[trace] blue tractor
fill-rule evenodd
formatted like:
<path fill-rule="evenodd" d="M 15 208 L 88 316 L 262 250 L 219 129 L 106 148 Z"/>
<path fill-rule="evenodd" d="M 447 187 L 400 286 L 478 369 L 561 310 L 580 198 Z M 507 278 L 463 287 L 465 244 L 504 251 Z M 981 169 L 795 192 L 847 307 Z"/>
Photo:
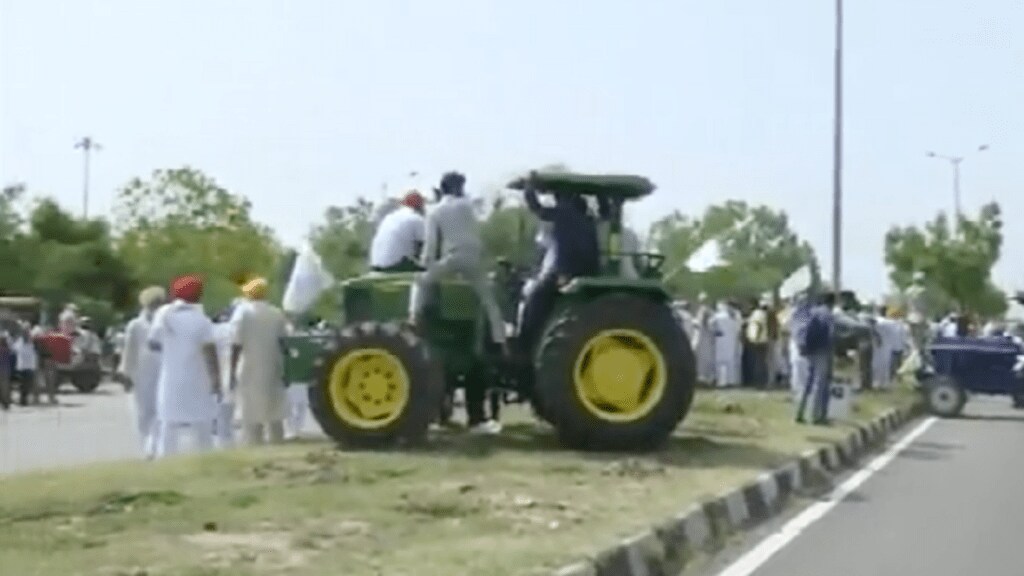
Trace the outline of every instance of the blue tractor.
<path fill-rule="evenodd" d="M 929 347 L 929 360 L 919 372 L 918 377 L 929 411 L 936 416 L 950 418 L 960 415 L 970 395 L 977 394 L 1011 397 L 1015 408 L 1024 408 L 1024 347 L 1019 339 L 1003 336 L 986 337 L 938 337 Z"/>

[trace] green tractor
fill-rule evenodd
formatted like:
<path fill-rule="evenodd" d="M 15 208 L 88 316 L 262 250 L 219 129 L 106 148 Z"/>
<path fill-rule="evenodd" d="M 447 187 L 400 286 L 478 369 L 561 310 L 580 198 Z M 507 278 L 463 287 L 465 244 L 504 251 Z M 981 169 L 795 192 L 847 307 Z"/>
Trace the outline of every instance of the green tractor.
<path fill-rule="evenodd" d="M 486 382 L 489 387 L 511 391 L 517 399 L 531 404 L 536 414 L 553 426 L 564 446 L 587 450 L 644 450 L 658 447 L 671 435 L 690 409 L 695 387 L 695 363 L 691 345 L 672 311 L 671 302 L 660 281 L 663 258 L 656 254 L 620 254 L 622 203 L 647 196 L 655 188 L 647 179 L 633 176 L 596 176 L 534 173 L 533 182 L 538 192 L 558 192 L 598 198 L 614 207 L 602 230 L 602 275 L 572 279 L 560 286 L 555 305 L 535 343 L 515 360 L 506 359 L 489 337 L 484 313 L 470 285 L 458 279 L 443 280 L 433 291 L 432 300 L 417 331 L 407 325 L 408 297 L 415 273 L 370 273 L 341 283 L 342 313 L 340 329 L 289 337 L 286 366 L 290 381 L 310 380 L 310 402 L 313 414 L 327 435 L 345 447 L 383 448 L 420 443 L 441 414 L 448 393 L 468 382 Z M 495 289 L 506 315 L 507 328 L 515 335 L 515 304 L 508 295 L 524 280 L 502 265 Z M 638 274 L 624 277 L 619 268 L 630 257 Z M 508 184 L 511 189 L 524 189 L 524 178 Z"/>

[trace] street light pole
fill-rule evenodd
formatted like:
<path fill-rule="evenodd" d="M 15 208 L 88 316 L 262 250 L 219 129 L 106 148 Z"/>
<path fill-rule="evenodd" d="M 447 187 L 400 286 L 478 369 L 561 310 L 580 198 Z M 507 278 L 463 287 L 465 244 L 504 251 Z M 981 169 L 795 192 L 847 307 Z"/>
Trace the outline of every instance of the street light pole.
<path fill-rule="evenodd" d="M 833 275 L 832 280 L 833 290 L 837 297 L 842 288 L 842 148 L 843 138 L 842 109 L 843 81 L 842 67 L 843 59 L 842 55 L 843 41 L 843 9 L 842 0 L 836 0 L 835 7 L 835 44 L 834 85 L 834 146 L 833 169 L 833 259 Z"/>
<path fill-rule="evenodd" d="M 83 219 L 88 218 L 89 204 L 90 157 L 93 150 L 98 151 L 102 149 L 101 145 L 90 137 L 86 136 L 74 145 L 76 149 L 82 149 L 83 153 Z"/>
<path fill-rule="evenodd" d="M 940 154 L 930 151 L 925 154 L 931 158 L 935 158 L 948 161 L 952 167 L 953 171 L 953 197 L 956 222 L 956 227 L 959 228 L 960 221 L 963 216 L 962 206 L 961 185 L 961 165 L 967 156 L 953 156 Z M 989 145 L 979 145 L 975 152 L 983 152 L 989 149 Z"/>

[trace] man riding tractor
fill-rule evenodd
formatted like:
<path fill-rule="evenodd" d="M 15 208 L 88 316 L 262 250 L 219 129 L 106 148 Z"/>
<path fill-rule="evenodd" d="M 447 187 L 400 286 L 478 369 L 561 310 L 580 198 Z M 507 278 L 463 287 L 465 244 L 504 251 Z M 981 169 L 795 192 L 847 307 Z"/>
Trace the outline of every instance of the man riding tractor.
<path fill-rule="evenodd" d="M 695 367 L 690 343 L 675 317 L 660 278 L 661 255 L 622 253 L 620 210 L 611 210 L 605 238 L 598 238 L 597 265 L 586 270 L 563 270 L 534 326 L 517 326 L 514 305 L 490 305 L 510 291 L 478 281 L 475 265 L 446 268 L 452 274 L 406 273 L 373 273 L 341 282 L 342 312 L 337 331 L 327 337 L 313 333 L 287 339 L 289 370 L 314 381 L 309 390 L 312 411 L 325 433 L 347 446 L 384 447 L 424 441 L 430 423 L 437 420 L 445 391 L 483 381 L 485 387 L 511 390 L 517 398 L 530 402 L 539 416 L 551 424 L 564 444 L 573 448 L 597 450 L 642 450 L 659 446 L 672 434 L 689 409 L 694 393 Z M 655 188 L 642 177 L 541 173 L 510 183 L 509 188 L 559 195 L 570 230 L 586 228 L 590 201 L 612 205 L 644 197 Z M 441 261 L 471 241 L 472 226 L 458 194 L 449 193 L 448 208 L 427 216 L 426 243 L 441 247 Z M 571 238 L 581 246 L 556 242 L 554 250 L 594 250 L 588 238 Z M 627 257 L 641 264 L 636 278 L 623 277 L 620 266 Z M 416 319 L 415 329 L 406 322 L 410 307 Z M 503 354 L 503 340 L 517 354 Z M 427 292 L 410 299 L 410 290 Z"/>

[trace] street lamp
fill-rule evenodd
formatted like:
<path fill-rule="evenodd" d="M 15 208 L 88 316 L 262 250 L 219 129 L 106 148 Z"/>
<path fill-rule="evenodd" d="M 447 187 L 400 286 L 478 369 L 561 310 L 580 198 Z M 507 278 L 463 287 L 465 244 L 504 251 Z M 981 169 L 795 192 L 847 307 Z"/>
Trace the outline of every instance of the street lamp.
<path fill-rule="evenodd" d="M 88 218 L 89 202 L 90 159 L 91 152 L 102 150 L 102 146 L 91 137 L 87 136 L 76 143 L 74 147 L 83 151 L 83 218 Z"/>
<path fill-rule="evenodd" d="M 954 204 L 957 226 L 959 228 L 959 222 L 962 217 L 960 178 L 960 166 L 967 156 L 954 156 L 939 154 L 930 150 L 926 154 L 930 158 L 935 158 L 948 161 L 951 165 L 953 169 L 953 186 Z M 989 145 L 979 145 L 975 152 L 983 152 L 989 149 Z"/>

